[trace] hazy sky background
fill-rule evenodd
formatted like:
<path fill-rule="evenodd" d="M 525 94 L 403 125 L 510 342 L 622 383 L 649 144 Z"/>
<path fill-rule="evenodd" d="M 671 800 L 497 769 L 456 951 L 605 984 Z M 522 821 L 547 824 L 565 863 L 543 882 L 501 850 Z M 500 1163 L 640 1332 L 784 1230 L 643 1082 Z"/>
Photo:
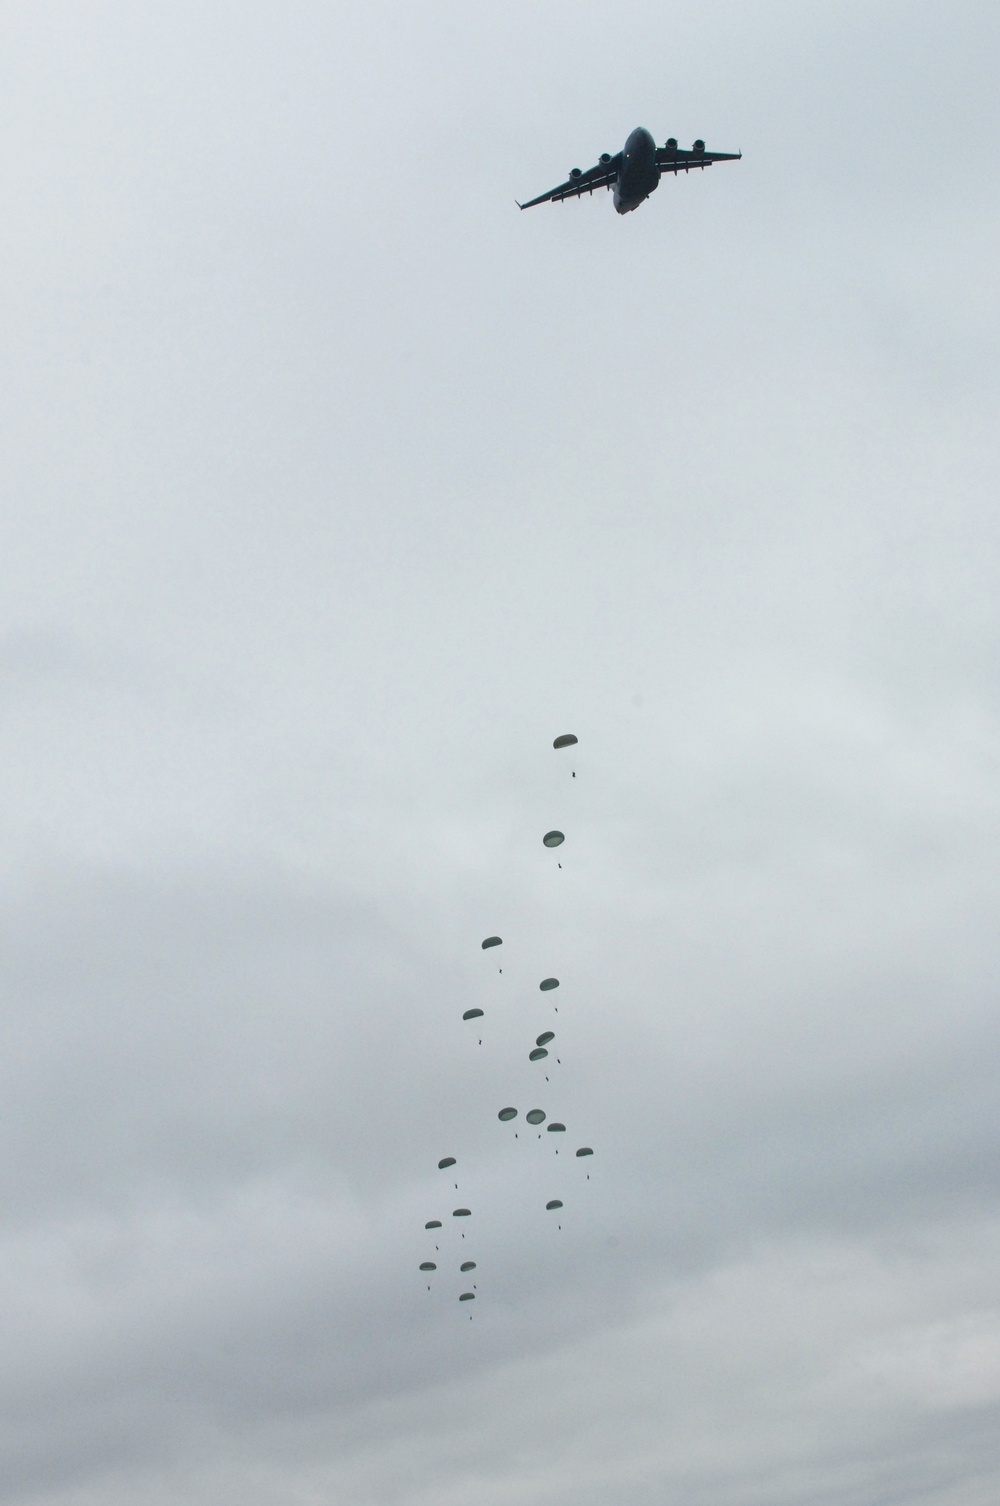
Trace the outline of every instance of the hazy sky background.
<path fill-rule="evenodd" d="M 40 3 L 0 10 L 3 541 L 0 575 L 3 938 L 0 959 L 0 1498 L 5 1506 L 507 1506 L 993 1506 L 1000 1497 L 1000 1050 L 998 909 L 1000 529 L 997 518 L 999 10 L 991 3 L 456 4 Z M 745 158 L 671 182 L 623 219 L 606 195 L 520 214 L 514 206 L 620 145 L 637 124 Z M 547 1106 L 570 1130 L 561 1156 L 496 1122 L 504 1103 Z M 430 1254 L 425 1219 L 472 1205 L 465 1244 L 448 1225 L 431 1294 L 416 1268 Z M 561 1062 L 546 1085 L 526 1050 L 554 1019 Z M 468 1251 L 479 1261 L 476 1303 L 459 1305 L 454 1267 Z M 482 1048 L 461 1013 L 485 1007 Z M 558 1017 L 536 982 L 559 975 Z M 503 934 L 503 976 L 481 938 Z M 459 1194 L 435 1162 L 458 1155 Z M 571 1149 L 593 1144 L 590 1183 Z"/>

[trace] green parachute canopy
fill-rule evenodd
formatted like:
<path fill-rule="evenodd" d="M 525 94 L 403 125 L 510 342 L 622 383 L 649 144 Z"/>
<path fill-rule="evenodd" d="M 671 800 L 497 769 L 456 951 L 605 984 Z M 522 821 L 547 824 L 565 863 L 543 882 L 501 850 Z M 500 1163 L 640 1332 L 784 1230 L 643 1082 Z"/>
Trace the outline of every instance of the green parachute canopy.
<path fill-rule="evenodd" d="M 572 734 L 565 734 L 556 738 L 553 743 L 553 749 L 559 749 L 579 743 L 576 735 Z"/>
<path fill-rule="evenodd" d="M 462 1301 L 475 1300 L 475 1292 L 465 1292 L 460 1295 L 459 1300 Z"/>
<path fill-rule="evenodd" d="M 578 1157 L 592 1156 L 594 1153 L 591 1147 L 582 1147 L 577 1150 L 576 1155 Z"/>
<path fill-rule="evenodd" d="M 456 1157 L 445 1157 L 438 1162 L 438 1169 L 445 1169 L 456 1164 Z"/>
<path fill-rule="evenodd" d="M 420 1264 L 419 1269 L 423 1272 L 435 1271 L 438 1268 L 434 1262 L 424 1262 Z"/>
<path fill-rule="evenodd" d="M 540 1109 L 533 1109 L 526 1114 L 526 1119 L 529 1124 L 538 1125 L 544 1122 L 546 1118 L 546 1112 Z"/>
<path fill-rule="evenodd" d="M 424 1224 L 426 1229 L 434 1229 L 443 1227 L 441 1221 L 437 1220 L 432 1220 Z"/>
<path fill-rule="evenodd" d="M 464 1273 L 470 1270 L 476 1269 L 476 1262 L 471 1260 L 462 1263 L 460 1266 L 460 1271 Z"/>
<path fill-rule="evenodd" d="M 545 1031 L 536 1038 L 536 1046 L 541 1047 L 548 1045 L 554 1038 L 556 1034 L 552 1031 Z"/>
<path fill-rule="evenodd" d="M 547 1132 L 565 1132 L 565 1125 L 559 1122 L 550 1122 L 547 1127 Z"/>
<path fill-rule="evenodd" d="M 498 936 L 492 936 L 483 940 L 482 945 L 482 949 L 488 949 L 495 946 L 502 945 L 502 938 Z"/>
<path fill-rule="evenodd" d="M 540 991 L 549 991 L 560 986 L 558 978 L 546 978 L 541 981 L 539 987 Z"/>
<path fill-rule="evenodd" d="M 468 1020 L 476 1018 L 483 1017 L 484 1011 L 480 1008 L 471 1008 L 463 1013 L 463 1020 Z"/>
<path fill-rule="evenodd" d="M 557 830 L 553 830 L 546 833 L 543 838 L 543 844 L 549 848 L 554 848 L 560 845 L 564 842 L 565 838 L 563 833 Z"/>
<path fill-rule="evenodd" d="M 546 1212 L 564 1207 L 563 1206 L 562 1200 L 554 1199 L 546 1203 Z"/>
<path fill-rule="evenodd" d="M 464 1208 L 458 1208 L 453 1211 L 453 1217 L 462 1217 L 471 1216 L 471 1210 Z"/>
<path fill-rule="evenodd" d="M 549 1053 L 544 1047 L 536 1047 L 529 1052 L 529 1061 L 537 1061 L 546 1058 Z"/>
<path fill-rule="evenodd" d="M 517 1117 L 518 1110 L 513 1107 L 504 1107 L 498 1114 L 498 1119 L 503 1122 L 510 1121 Z"/>

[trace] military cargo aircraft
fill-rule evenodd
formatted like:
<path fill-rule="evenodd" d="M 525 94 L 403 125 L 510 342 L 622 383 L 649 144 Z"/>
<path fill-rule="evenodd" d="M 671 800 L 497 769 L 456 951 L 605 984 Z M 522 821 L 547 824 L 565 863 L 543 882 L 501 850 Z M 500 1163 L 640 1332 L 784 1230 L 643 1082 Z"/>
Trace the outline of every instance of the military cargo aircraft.
<path fill-rule="evenodd" d="M 696 139 L 691 150 L 679 148 L 676 138 L 669 138 L 663 147 L 657 149 L 653 136 L 644 127 L 637 127 L 629 136 L 622 151 L 614 155 L 607 153 L 602 154 L 597 165 L 585 172 L 578 168 L 571 170 L 567 181 L 552 190 L 518 206 L 521 210 L 545 202 L 558 202 L 603 188 L 613 188 L 614 207 L 620 215 L 637 208 L 659 185 L 661 175 L 706 167 L 717 161 L 739 160 L 741 153 L 731 154 L 706 151 L 704 141 Z"/>

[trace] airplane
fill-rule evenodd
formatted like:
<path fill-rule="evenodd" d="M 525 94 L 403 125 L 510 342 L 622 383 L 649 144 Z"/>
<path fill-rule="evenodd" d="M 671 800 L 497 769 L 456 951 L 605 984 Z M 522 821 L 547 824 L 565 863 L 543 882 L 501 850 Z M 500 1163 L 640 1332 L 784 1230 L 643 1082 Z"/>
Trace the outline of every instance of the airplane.
<path fill-rule="evenodd" d="M 585 172 L 578 168 L 571 169 L 568 180 L 552 190 L 518 206 L 522 210 L 544 202 L 557 202 L 605 187 L 613 187 L 614 207 L 620 215 L 634 210 L 658 187 L 661 175 L 706 167 L 717 161 L 740 160 L 742 153 L 731 154 L 706 152 L 704 140 L 696 139 L 690 151 L 679 148 L 676 138 L 669 138 L 663 148 L 657 148 L 651 132 L 638 126 L 629 136 L 622 151 L 616 154 L 603 153 L 597 165 Z"/>

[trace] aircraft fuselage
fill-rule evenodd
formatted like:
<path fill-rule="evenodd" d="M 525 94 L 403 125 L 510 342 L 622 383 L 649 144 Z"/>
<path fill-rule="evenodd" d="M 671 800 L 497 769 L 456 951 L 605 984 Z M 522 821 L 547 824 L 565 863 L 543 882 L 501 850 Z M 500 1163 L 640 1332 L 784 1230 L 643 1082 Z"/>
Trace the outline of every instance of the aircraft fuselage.
<path fill-rule="evenodd" d="M 630 135 L 625 144 L 617 180 L 613 188 L 614 207 L 619 214 L 624 214 L 637 208 L 659 185 L 660 173 L 656 158 L 656 147 L 654 139 L 648 130 L 638 126 Z"/>

